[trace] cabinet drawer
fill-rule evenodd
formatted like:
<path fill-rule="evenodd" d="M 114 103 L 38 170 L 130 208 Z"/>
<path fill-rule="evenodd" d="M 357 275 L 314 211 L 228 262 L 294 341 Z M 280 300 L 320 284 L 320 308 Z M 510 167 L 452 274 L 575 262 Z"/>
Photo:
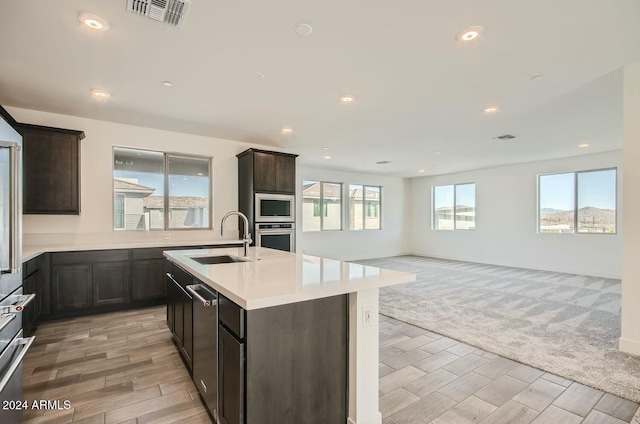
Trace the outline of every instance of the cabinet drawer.
<path fill-rule="evenodd" d="M 245 310 L 230 300 L 219 294 L 219 301 L 218 310 L 220 322 L 233 332 L 235 336 L 243 340 L 245 336 Z"/>
<path fill-rule="evenodd" d="M 80 251 L 52 253 L 51 260 L 52 265 L 73 264 L 78 264 L 95 263 L 115 261 L 127 261 L 129 258 L 129 249 L 123 249 L 121 250 L 107 250 L 85 251 Z"/>
<path fill-rule="evenodd" d="M 175 281 L 184 289 L 188 285 L 194 284 L 194 280 L 193 276 L 178 266 L 173 263 L 172 270 L 172 274 Z"/>

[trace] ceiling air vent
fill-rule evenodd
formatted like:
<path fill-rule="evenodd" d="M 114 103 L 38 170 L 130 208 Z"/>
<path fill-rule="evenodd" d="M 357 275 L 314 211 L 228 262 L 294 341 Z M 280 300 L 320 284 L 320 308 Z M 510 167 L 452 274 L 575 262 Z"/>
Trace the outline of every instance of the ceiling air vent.
<path fill-rule="evenodd" d="M 506 134 L 504 135 L 503 135 L 495 137 L 496 139 L 505 140 L 511 140 L 516 138 L 516 136 L 510 134 Z"/>
<path fill-rule="evenodd" d="M 130 12 L 149 17 L 151 19 L 169 24 L 177 27 L 181 27 L 187 12 L 191 4 L 190 0 L 127 0 L 127 8 Z"/>

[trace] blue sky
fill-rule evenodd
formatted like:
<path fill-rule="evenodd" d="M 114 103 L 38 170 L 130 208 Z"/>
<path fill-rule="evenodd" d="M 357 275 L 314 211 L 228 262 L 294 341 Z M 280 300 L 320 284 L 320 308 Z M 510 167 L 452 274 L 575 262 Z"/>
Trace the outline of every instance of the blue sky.
<path fill-rule="evenodd" d="M 573 210 L 575 205 L 574 194 L 575 174 L 578 178 L 578 208 L 590 206 L 602 209 L 615 209 L 616 191 L 616 170 L 604 170 L 602 171 L 583 172 L 578 174 L 568 173 L 540 176 L 540 208 L 549 208 L 563 210 Z"/>

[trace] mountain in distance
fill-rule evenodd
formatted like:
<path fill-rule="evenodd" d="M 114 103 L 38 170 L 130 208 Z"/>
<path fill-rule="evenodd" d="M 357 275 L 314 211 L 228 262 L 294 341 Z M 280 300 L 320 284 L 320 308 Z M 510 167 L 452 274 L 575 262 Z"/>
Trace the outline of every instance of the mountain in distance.
<path fill-rule="evenodd" d="M 542 208 L 540 211 L 541 214 L 554 214 L 568 212 L 568 211 L 558 209 L 550 208 Z"/>

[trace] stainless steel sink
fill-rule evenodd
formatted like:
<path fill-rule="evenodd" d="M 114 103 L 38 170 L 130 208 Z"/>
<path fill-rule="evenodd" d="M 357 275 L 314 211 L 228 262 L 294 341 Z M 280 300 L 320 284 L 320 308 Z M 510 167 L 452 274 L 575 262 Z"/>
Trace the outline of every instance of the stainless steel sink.
<path fill-rule="evenodd" d="M 247 260 L 232 256 L 226 255 L 218 256 L 194 257 L 190 257 L 195 261 L 201 264 L 216 264 L 231 263 L 246 262 Z"/>

